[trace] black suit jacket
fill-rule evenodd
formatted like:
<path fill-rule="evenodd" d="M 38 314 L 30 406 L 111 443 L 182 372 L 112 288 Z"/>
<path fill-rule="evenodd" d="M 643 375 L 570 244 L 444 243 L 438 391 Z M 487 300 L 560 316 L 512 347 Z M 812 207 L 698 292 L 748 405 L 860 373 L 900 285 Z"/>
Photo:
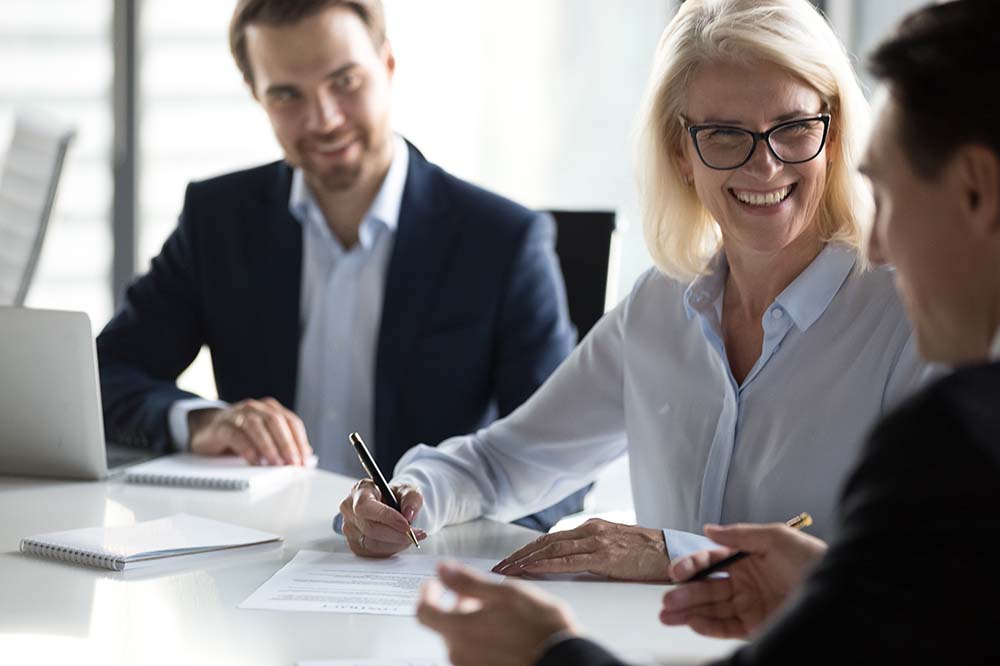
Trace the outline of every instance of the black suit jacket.
<path fill-rule="evenodd" d="M 567 355 L 575 341 L 554 249 L 553 220 L 451 176 L 410 147 L 409 165 L 386 283 L 376 355 L 374 409 L 376 459 L 388 474 L 402 454 L 416 443 L 435 444 L 451 436 L 472 432 L 521 405 Z M 231 402 L 270 395 L 293 409 L 299 360 L 302 228 L 288 210 L 292 170 L 285 162 L 279 162 L 189 185 L 179 223 L 147 273 L 128 286 L 122 306 L 97 339 L 105 423 L 109 438 L 163 451 L 169 448 L 167 413 L 174 401 L 192 396 L 176 387 L 175 378 L 190 364 L 204 343 L 210 349 L 219 398 Z M 557 516 L 579 506 L 579 497 L 564 508 Z"/>
<path fill-rule="evenodd" d="M 841 524 L 836 539 L 800 592 L 760 636 L 722 663 L 736 666 L 803 664 L 987 664 L 1000 665 L 1000 575 L 996 556 L 1000 538 L 1000 362 L 958 371 L 926 389 L 888 417 L 875 430 L 861 460 L 846 485 L 841 504 Z M 623 663 L 592 643 L 579 638 L 556 646 L 538 663 L 545 665 L 611 666 Z"/>

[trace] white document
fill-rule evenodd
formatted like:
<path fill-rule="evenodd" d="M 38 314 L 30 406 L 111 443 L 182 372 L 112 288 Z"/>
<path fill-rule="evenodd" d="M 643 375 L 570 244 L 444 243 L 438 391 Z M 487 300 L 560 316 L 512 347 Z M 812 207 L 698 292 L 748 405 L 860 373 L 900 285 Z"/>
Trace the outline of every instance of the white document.
<path fill-rule="evenodd" d="M 399 555 L 386 559 L 366 559 L 350 554 L 302 550 L 239 606 L 244 609 L 335 612 L 339 613 L 414 616 L 421 585 L 425 580 L 436 577 L 435 567 L 441 558 L 429 555 Z M 484 573 L 498 581 L 504 577 L 489 573 L 496 561 L 491 559 L 455 558 L 458 562 Z"/>

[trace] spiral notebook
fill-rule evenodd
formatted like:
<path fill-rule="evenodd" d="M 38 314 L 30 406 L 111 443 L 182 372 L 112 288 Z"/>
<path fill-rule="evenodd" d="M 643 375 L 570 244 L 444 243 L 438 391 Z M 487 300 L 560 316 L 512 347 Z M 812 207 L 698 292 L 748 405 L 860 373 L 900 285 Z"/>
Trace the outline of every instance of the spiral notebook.
<path fill-rule="evenodd" d="M 132 483 L 149 484 L 230 490 L 243 490 L 274 486 L 298 479 L 304 467 L 290 466 L 250 466 L 241 456 L 203 456 L 186 453 L 178 453 L 133 466 L 125 472 L 125 481 Z M 315 467 L 316 460 L 314 455 L 307 463 L 307 467 Z"/>
<path fill-rule="evenodd" d="M 116 571 L 125 571 L 187 556 L 281 546 L 282 536 L 186 514 L 177 514 L 164 518 L 118 526 L 85 528 L 39 535 L 21 539 L 20 551 L 27 554 Z"/>

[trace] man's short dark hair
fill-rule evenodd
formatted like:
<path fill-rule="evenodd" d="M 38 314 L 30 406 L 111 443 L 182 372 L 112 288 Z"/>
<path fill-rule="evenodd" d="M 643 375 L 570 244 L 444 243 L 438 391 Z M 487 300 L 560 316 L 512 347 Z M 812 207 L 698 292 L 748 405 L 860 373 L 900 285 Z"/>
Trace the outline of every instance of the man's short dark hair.
<path fill-rule="evenodd" d="M 906 17 L 895 32 L 878 46 L 870 57 L 870 69 L 876 77 L 886 83 L 901 112 L 900 140 L 915 172 L 927 178 L 936 176 L 944 164 L 960 146 L 975 143 L 987 145 L 1000 154 L 1000 6 L 1000 0 L 956 0 L 920 9 Z"/>
<path fill-rule="evenodd" d="M 229 34 L 231 52 L 246 82 L 252 87 L 254 82 L 246 45 L 246 29 L 249 24 L 260 24 L 274 26 L 288 26 L 319 13 L 331 7 L 344 7 L 356 13 L 366 27 L 376 49 L 381 48 L 385 40 L 385 18 L 381 0 L 238 0 L 230 25 Z"/>

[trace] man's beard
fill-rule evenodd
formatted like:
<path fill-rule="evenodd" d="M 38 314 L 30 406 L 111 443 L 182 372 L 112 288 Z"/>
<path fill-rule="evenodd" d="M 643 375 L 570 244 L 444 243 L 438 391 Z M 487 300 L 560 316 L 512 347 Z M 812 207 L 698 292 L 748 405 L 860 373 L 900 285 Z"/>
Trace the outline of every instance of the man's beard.
<path fill-rule="evenodd" d="M 362 170 L 362 162 L 355 164 L 338 167 L 331 171 L 320 172 L 312 170 L 313 182 L 317 182 L 322 189 L 328 192 L 335 193 L 343 192 L 349 190 L 357 184 L 360 178 Z M 307 165 L 304 170 L 308 175 L 310 170 Z"/>
<path fill-rule="evenodd" d="M 322 160 L 313 160 L 310 154 L 313 147 L 320 143 L 335 143 L 335 137 L 324 137 L 311 141 L 304 142 L 297 147 L 301 158 L 301 167 L 310 181 L 324 190 L 331 193 L 339 193 L 347 191 L 356 186 L 361 176 L 366 161 L 369 157 L 369 148 L 366 141 L 362 141 L 362 151 L 356 162 L 337 165 L 332 167 L 323 165 Z"/>

